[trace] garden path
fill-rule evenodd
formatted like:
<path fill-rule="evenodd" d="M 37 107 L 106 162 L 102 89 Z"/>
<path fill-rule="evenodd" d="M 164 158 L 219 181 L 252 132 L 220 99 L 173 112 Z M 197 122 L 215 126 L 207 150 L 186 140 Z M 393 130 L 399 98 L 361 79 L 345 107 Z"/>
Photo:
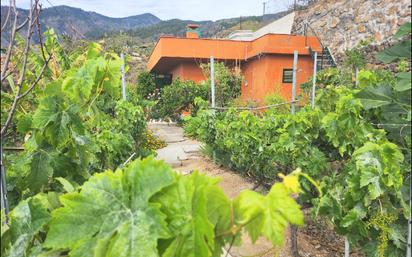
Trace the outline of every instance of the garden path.
<path fill-rule="evenodd" d="M 185 137 L 182 128 L 173 123 L 159 122 L 151 122 L 148 127 L 153 131 L 155 135 L 164 140 L 168 144 L 164 148 L 157 150 L 157 159 L 160 159 L 171 165 L 174 169 L 184 174 L 188 174 L 194 170 L 198 170 L 208 175 L 221 178 L 220 186 L 230 198 L 236 197 L 242 190 L 254 188 L 254 181 L 239 175 L 228 169 L 221 167 L 205 156 L 201 152 L 201 143 L 195 140 Z M 343 255 L 343 242 L 342 238 L 336 235 L 328 226 L 328 224 L 310 219 L 308 213 L 306 213 L 305 228 L 298 230 L 298 243 L 299 253 L 301 257 L 330 257 Z M 272 245 L 264 239 L 260 239 L 253 245 L 246 234 L 242 239 L 242 246 L 238 247 L 231 247 L 229 256 L 225 254 L 221 257 L 236 257 L 255 256 L 264 257 L 275 256 L 273 251 L 263 254 L 267 250 L 272 248 Z M 285 236 L 286 239 L 285 244 L 277 256 L 282 257 L 292 257 L 291 249 L 290 232 L 288 229 Z"/>
<path fill-rule="evenodd" d="M 195 140 L 185 137 L 182 128 L 173 123 L 149 123 L 149 128 L 153 131 L 155 135 L 164 140 L 168 144 L 164 148 L 157 150 L 157 159 L 161 159 L 171 165 L 174 169 L 186 174 L 196 170 L 204 172 L 210 176 L 219 176 L 221 179 L 220 185 L 224 191 L 229 197 L 233 198 L 239 194 L 243 189 L 251 189 L 255 186 L 252 182 L 224 168 L 218 166 L 211 160 L 205 157 L 201 153 L 201 143 Z M 271 244 L 264 240 L 258 240 L 254 246 L 246 236 L 243 240 L 245 240 L 241 247 L 233 247 L 230 251 L 230 256 L 236 257 L 241 256 L 253 256 L 271 248 Z M 269 254 L 260 256 L 274 256 Z"/>

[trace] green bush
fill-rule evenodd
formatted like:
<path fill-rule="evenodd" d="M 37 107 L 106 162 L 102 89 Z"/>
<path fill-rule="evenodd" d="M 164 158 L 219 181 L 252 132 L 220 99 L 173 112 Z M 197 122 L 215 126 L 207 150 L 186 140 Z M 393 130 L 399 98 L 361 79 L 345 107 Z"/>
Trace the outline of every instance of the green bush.
<path fill-rule="evenodd" d="M 236 69 L 232 71 L 224 65 L 224 63 L 217 62 L 215 65 L 215 96 L 216 106 L 226 106 L 231 100 L 239 97 L 241 93 L 241 85 L 243 78 L 240 72 L 240 70 Z M 210 88 L 210 64 L 202 64 L 201 66 L 205 75 L 208 79 L 206 81 L 207 86 Z"/>
<path fill-rule="evenodd" d="M 163 118 L 167 118 L 178 119 L 182 111 L 189 111 L 193 106 L 194 100 L 196 97 L 200 97 L 205 100 L 208 99 L 209 89 L 206 84 L 197 85 L 194 81 L 183 81 L 179 79 L 175 79 L 170 86 L 165 86 L 161 91 L 161 97 L 154 108 L 153 113 L 153 117 Z"/>
<path fill-rule="evenodd" d="M 285 102 L 284 98 L 283 98 L 277 94 L 269 94 L 264 97 L 264 105 L 271 105 L 280 104 Z M 280 105 L 276 107 L 270 108 L 266 111 L 282 114 L 285 114 L 290 112 L 290 104 L 283 104 L 285 105 Z"/>
<path fill-rule="evenodd" d="M 159 91 L 157 89 L 155 81 L 155 78 L 153 74 L 149 72 L 141 72 L 138 76 L 136 89 L 137 93 L 141 98 L 151 100 L 156 100 L 159 95 L 158 96 Z"/>

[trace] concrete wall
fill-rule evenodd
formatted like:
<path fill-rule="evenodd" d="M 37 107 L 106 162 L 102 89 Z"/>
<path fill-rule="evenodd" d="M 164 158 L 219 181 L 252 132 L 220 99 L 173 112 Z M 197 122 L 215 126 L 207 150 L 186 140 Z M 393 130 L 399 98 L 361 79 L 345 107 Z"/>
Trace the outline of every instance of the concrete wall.
<path fill-rule="evenodd" d="M 254 32 L 253 40 L 269 33 L 278 34 L 291 34 L 292 27 L 294 22 L 295 14 L 294 12 L 291 13 L 265 26 Z"/>

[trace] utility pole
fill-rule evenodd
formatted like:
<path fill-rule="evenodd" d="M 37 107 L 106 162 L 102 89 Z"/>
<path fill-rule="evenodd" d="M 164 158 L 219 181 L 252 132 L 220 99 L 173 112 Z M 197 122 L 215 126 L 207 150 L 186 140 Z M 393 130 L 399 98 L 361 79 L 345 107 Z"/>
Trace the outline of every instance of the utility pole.
<path fill-rule="evenodd" d="M 265 15 L 266 7 L 267 2 L 263 2 L 263 17 Z"/>
<path fill-rule="evenodd" d="M 240 26 L 240 30 L 242 30 L 242 16 L 240 16 L 239 22 Z"/>

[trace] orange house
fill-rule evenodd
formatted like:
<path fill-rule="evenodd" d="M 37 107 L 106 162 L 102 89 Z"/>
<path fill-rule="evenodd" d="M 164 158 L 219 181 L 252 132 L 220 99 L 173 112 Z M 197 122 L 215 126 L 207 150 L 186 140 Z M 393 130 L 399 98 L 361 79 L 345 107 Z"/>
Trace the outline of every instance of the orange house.
<path fill-rule="evenodd" d="M 149 71 L 156 74 L 171 75 L 172 79 L 192 80 L 198 83 L 206 79 L 200 67 L 200 63 L 208 63 L 212 55 L 216 62 L 223 62 L 230 67 L 239 67 L 244 77 L 241 88 L 242 92 L 241 97 L 247 99 L 261 101 L 270 93 L 278 93 L 286 100 L 290 100 L 292 93 L 292 75 L 294 51 L 298 51 L 297 79 L 297 94 L 299 90 L 299 85 L 309 80 L 313 73 L 313 60 L 311 52 L 322 52 L 321 44 L 316 37 L 269 33 L 252 40 L 239 40 L 200 38 L 196 32 L 196 25 L 189 25 L 190 30 L 185 38 L 164 36 L 159 39 L 149 59 L 147 66 Z"/>

